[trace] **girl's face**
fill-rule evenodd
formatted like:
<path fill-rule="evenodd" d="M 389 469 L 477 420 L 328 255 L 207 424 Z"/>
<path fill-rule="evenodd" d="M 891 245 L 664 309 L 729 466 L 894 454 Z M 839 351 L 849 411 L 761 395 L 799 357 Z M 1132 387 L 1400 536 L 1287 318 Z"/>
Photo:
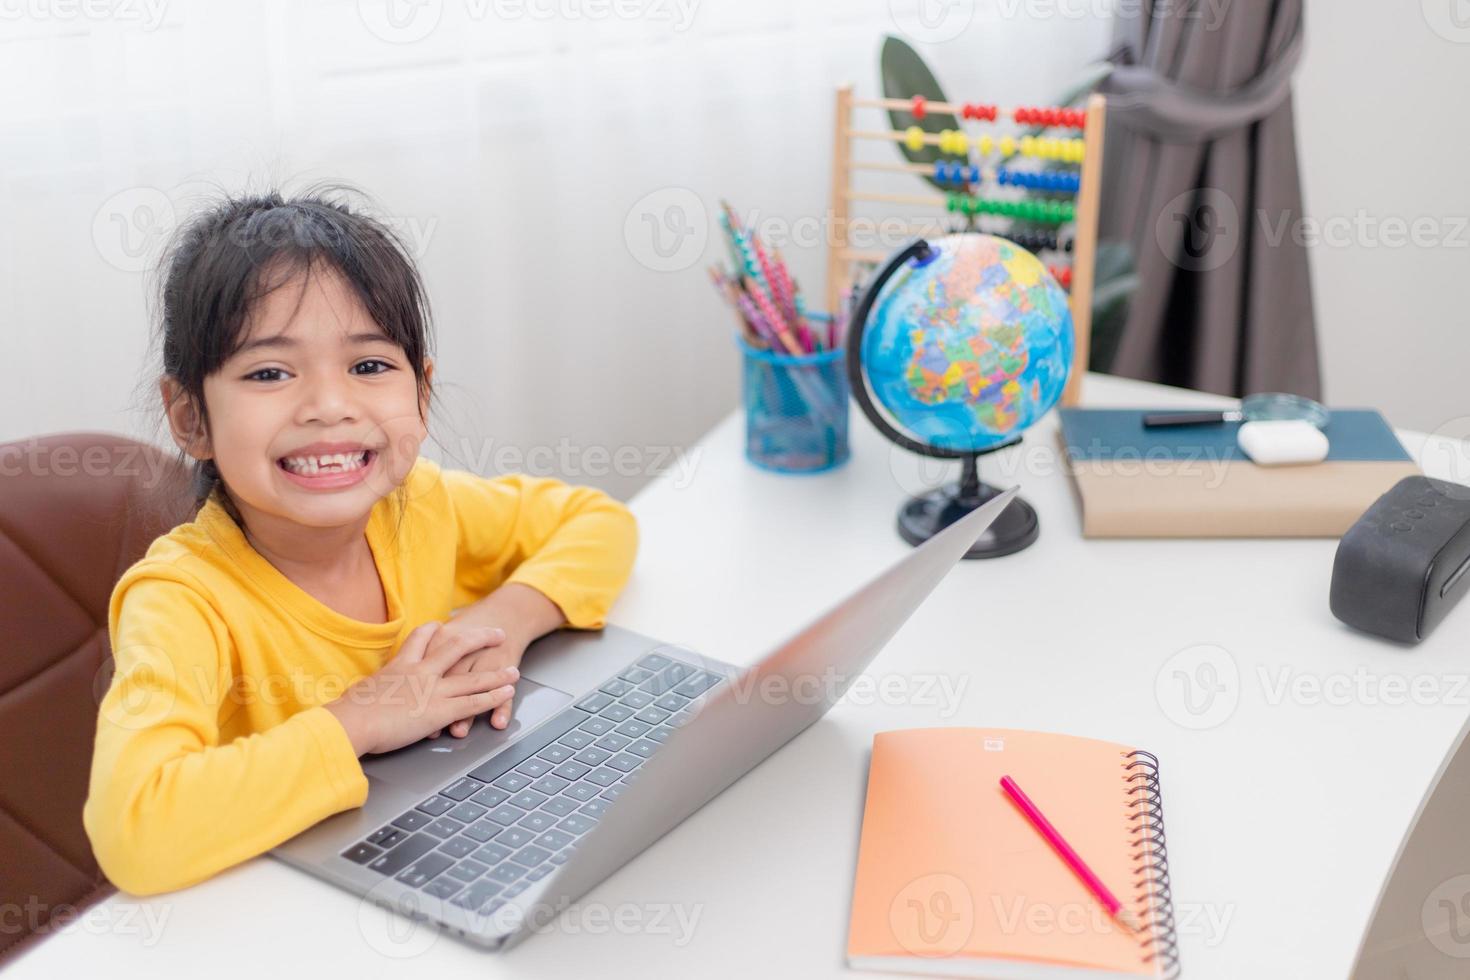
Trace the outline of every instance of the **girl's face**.
<path fill-rule="evenodd" d="M 265 514 L 309 527 L 339 527 L 363 519 L 377 501 L 393 491 L 407 477 L 427 433 L 421 418 L 428 405 L 404 351 L 375 323 L 345 280 L 333 270 L 317 266 L 302 286 L 302 275 L 265 295 L 250 312 L 242 345 L 203 385 L 210 432 L 208 450 L 243 517 Z M 432 362 L 425 362 L 425 388 L 432 373 Z"/>

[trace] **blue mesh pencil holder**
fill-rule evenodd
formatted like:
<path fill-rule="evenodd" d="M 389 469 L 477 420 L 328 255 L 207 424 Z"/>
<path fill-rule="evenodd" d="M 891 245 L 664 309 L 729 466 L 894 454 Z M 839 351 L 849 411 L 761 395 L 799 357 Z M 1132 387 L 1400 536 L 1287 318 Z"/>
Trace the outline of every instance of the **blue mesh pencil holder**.
<path fill-rule="evenodd" d="M 848 420 L 849 389 L 844 349 L 801 355 L 778 354 L 751 346 L 743 337 L 736 335 L 742 354 L 742 394 L 746 417 L 746 457 L 757 466 L 782 473 L 814 473 L 834 468 L 849 459 Z"/>

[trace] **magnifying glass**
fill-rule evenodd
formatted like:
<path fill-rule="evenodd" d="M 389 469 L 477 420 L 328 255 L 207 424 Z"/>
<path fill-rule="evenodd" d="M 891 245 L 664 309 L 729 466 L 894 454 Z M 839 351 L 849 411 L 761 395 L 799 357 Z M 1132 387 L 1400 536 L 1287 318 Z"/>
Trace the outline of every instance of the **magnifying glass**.
<path fill-rule="evenodd" d="M 1142 424 L 1147 428 L 1203 424 L 1222 424 L 1228 422 L 1272 421 L 1305 421 L 1320 429 L 1325 428 L 1330 418 L 1330 411 L 1320 403 L 1304 397 L 1285 393 L 1260 393 L 1244 397 L 1238 410 L 1222 411 L 1178 412 L 1153 413 L 1144 415 Z"/>

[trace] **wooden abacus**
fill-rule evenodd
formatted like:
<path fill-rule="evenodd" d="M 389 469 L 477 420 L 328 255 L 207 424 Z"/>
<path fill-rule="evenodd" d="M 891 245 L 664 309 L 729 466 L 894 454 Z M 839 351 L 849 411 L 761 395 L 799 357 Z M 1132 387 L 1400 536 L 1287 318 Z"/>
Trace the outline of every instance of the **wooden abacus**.
<path fill-rule="evenodd" d="M 910 99 L 855 99 L 850 85 L 836 92 L 831 219 L 833 231 L 828 266 L 828 311 L 838 311 L 854 280 L 853 266 L 878 264 L 887 258 L 886 252 L 854 248 L 849 244 L 850 203 L 867 202 L 936 208 L 965 217 L 969 226 L 1010 240 L 1039 255 L 1068 294 L 1075 334 L 1074 364 L 1061 404 L 1077 405 L 1088 360 L 1106 100 L 1101 95 L 1090 96 L 1085 109 L 1026 107 L 1004 109 L 992 104 L 928 102 L 921 96 Z M 915 124 L 904 131 L 854 129 L 852 118 L 856 109 L 903 110 L 919 121 L 929 112 L 947 113 L 961 120 L 992 124 L 1004 120 L 1042 133 L 972 135 L 963 129 L 928 132 Z M 854 190 L 853 175 L 866 171 L 917 174 L 956 189 L 949 195 L 896 194 Z M 854 139 L 900 143 L 915 150 L 935 145 L 946 158 L 932 164 L 857 162 L 851 158 Z M 1014 164 L 1016 160 L 1054 161 L 1062 166 L 1048 171 Z M 1060 130 L 1082 135 L 1054 136 Z"/>

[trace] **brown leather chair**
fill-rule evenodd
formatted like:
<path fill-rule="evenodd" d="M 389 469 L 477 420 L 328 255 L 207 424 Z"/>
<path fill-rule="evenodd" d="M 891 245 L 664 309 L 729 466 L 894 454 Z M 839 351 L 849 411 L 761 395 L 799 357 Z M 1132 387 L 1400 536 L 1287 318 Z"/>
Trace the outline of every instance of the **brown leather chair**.
<path fill-rule="evenodd" d="M 98 869 L 80 818 L 88 785 L 98 703 L 112 676 L 107 616 L 110 593 L 121 573 L 144 553 L 155 537 L 190 517 L 187 474 L 174 458 L 158 449 L 118 436 L 96 433 L 69 433 L 0 444 L 0 867 L 0 962 L 69 921 L 76 913 L 114 891 Z"/>

